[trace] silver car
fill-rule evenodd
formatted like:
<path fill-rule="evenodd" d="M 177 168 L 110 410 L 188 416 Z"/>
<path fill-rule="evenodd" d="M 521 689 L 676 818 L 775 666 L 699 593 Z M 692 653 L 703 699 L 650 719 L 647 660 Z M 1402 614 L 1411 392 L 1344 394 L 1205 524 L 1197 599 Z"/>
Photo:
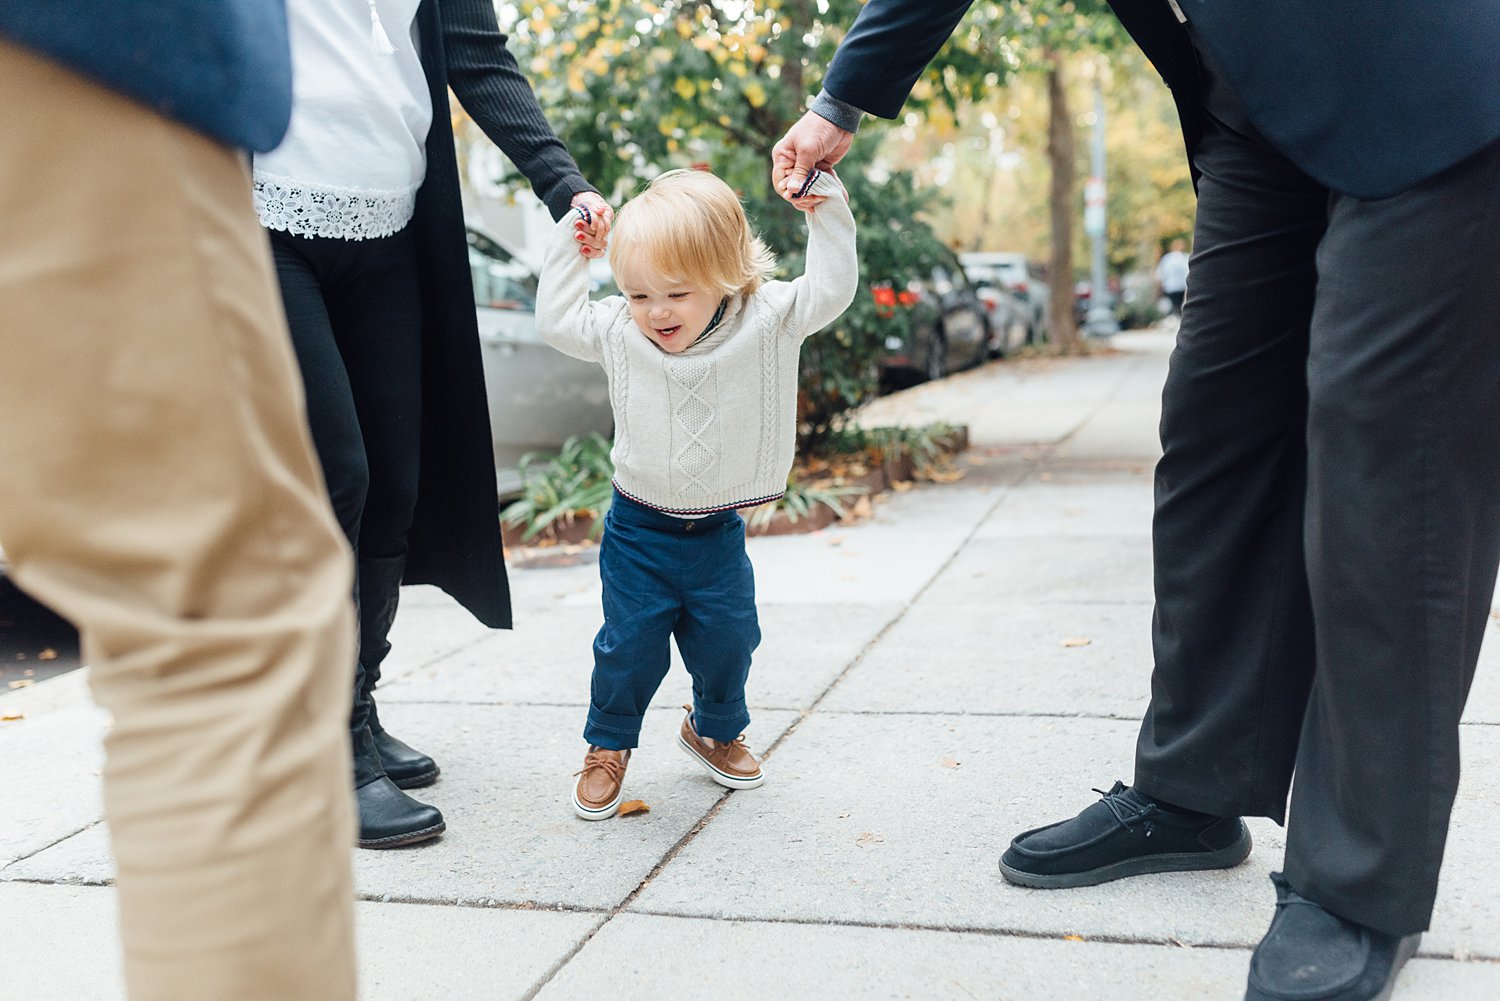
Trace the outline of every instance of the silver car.
<path fill-rule="evenodd" d="M 598 364 L 576 360 L 545 344 L 538 335 L 535 320 L 536 274 L 514 254 L 492 238 L 471 228 L 468 233 L 471 268 L 500 495 L 517 493 L 521 485 L 519 461 L 529 451 L 555 452 L 568 437 L 593 432 L 612 434 L 612 417 L 605 374 Z"/>
<path fill-rule="evenodd" d="M 1027 330 L 1026 343 L 1040 343 L 1047 340 L 1050 324 L 1050 289 L 1041 276 L 1040 269 L 1023 254 L 1008 252 L 966 252 L 958 256 L 969 279 L 978 285 L 987 285 L 1006 290 L 1018 298 L 1027 309 Z"/>

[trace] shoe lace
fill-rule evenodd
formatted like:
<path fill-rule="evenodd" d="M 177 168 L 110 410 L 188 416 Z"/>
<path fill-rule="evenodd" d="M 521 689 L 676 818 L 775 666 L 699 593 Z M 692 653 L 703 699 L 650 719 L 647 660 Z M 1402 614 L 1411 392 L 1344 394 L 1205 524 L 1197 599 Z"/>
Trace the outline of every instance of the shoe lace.
<path fill-rule="evenodd" d="M 602 770 L 612 781 L 618 781 L 622 779 L 626 767 L 623 759 L 607 755 L 599 751 L 594 751 L 586 754 L 583 768 L 574 773 L 574 778 L 595 770 Z"/>
<path fill-rule="evenodd" d="M 1128 830 L 1132 824 L 1141 823 L 1145 837 L 1150 838 L 1154 832 L 1155 826 L 1151 818 L 1160 812 L 1160 808 L 1154 803 L 1142 808 L 1123 797 L 1128 788 L 1118 781 L 1107 791 L 1096 788 L 1092 790 L 1101 795 L 1101 800 L 1110 810 L 1121 827 Z"/>

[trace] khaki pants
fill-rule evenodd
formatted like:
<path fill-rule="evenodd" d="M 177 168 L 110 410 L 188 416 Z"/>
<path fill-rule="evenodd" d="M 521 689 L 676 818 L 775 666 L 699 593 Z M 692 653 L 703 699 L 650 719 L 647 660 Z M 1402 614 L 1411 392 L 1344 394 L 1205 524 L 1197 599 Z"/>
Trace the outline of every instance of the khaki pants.
<path fill-rule="evenodd" d="M 343 1001 L 354 996 L 351 853 L 354 838 L 346 719 L 353 660 L 350 558 L 332 517 L 305 427 L 303 401 L 264 241 L 250 205 L 248 175 L 241 156 L 44 60 L 0 41 L 0 535 L 17 583 L 80 625 L 96 698 L 115 718 L 106 746 L 105 805 L 116 858 L 127 985 L 135 1001 Z"/>

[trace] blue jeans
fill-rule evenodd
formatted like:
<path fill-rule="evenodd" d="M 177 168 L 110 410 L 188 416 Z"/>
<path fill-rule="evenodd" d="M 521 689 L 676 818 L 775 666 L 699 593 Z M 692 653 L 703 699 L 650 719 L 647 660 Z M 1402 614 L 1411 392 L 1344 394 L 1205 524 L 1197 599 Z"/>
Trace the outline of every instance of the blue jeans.
<path fill-rule="evenodd" d="M 591 701 L 584 737 L 591 744 L 617 751 L 637 747 L 644 713 L 670 666 L 669 637 L 674 636 L 693 682 L 694 724 L 700 735 L 723 742 L 735 740 L 749 723 L 744 694 L 752 653 L 760 641 L 752 567 L 745 549 L 745 525 L 738 513 L 730 510 L 692 521 L 667 515 L 623 497 L 617 490 L 606 518 L 599 560 L 605 621 L 595 638 Z"/>

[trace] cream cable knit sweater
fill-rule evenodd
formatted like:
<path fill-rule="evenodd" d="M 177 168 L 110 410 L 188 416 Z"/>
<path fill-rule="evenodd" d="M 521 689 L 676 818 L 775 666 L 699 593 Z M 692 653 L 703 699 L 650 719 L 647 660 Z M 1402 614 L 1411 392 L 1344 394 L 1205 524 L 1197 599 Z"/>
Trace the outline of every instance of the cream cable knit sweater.
<path fill-rule="evenodd" d="M 675 355 L 663 351 L 634 325 L 622 296 L 590 302 L 588 264 L 574 239 L 572 212 L 557 224 L 547 246 L 537 301 L 537 324 L 542 339 L 570 356 L 600 363 L 607 374 L 615 423 L 615 485 L 624 495 L 671 514 L 694 515 L 754 505 L 782 496 L 794 456 L 798 356 L 803 339 L 835 320 L 852 303 L 858 283 L 854 222 L 840 184 L 826 173 L 811 192 L 832 196 L 808 216 L 809 235 L 805 274 L 790 282 L 770 281 L 751 295 L 731 298 L 720 326 L 710 336 Z"/>

